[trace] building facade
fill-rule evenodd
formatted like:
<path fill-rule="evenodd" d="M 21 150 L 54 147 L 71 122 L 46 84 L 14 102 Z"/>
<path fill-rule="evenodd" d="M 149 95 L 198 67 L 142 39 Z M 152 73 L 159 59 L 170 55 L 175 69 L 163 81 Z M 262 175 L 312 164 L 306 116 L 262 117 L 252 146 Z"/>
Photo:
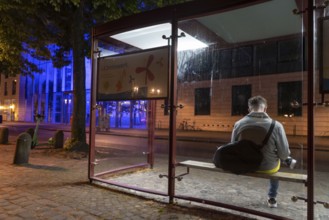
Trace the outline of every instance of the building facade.
<path fill-rule="evenodd" d="M 195 21 L 191 19 L 180 21 L 178 25 L 180 29 L 208 43 L 208 47 L 198 49 L 178 51 L 177 80 L 177 95 L 178 103 L 185 107 L 177 112 L 177 128 L 183 130 L 221 131 L 230 132 L 235 121 L 247 113 L 247 101 L 250 96 L 261 94 L 269 100 L 269 114 L 284 124 L 287 133 L 291 135 L 306 135 L 307 127 L 307 96 L 305 89 L 307 84 L 306 61 L 306 40 L 301 19 L 296 22 L 296 32 L 269 38 L 262 33 L 254 40 L 244 40 L 238 43 L 232 43 L 228 40 L 224 41 L 205 29 L 204 20 Z M 30 76 L 5 77 L 7 75 L 0 75 L 0 113 L 3 121 L 34 121 L 34 115 L 39 114 L 44 115 L 44 123 L 69 123 L 72 114 L 73 102 L 72 86 L 73 76 L 73 67 L 54 68 L 50 61 L 42 61 L 34 60 L 43 73 Z M 112 101 L 99 101 L 96 122 L 100 128 L 107 129 L 113 127 L 146 129 L 147 107 L 148 100 L 114 100 Z M 316 123 L 315 136 L 328 136 L 329 111 L 327 107 L 328 93 L 320 93 L 321 81 L 315 84 L 314 90 Z M 169 111 L 162 106 L 168 105 L 168 100 L 156 99 L 156 129 L 169 129 Z M 86 124 L 90 118 L 90 105 L 91 71 L 90 60 L 86 60 Z M 121 53 L 125 50 L 112 44 L 112 49 L 117 48 Z M 315 74 L 317 80 L 321 78 L 317 67 Z M 107 55 L 103 52 L 103 57 Z"/>
<path fill-rule="evenodd" d="M 73 100 L 72 90 L 73 70 L 72 65 L 61 68 L 54 68 L 51 61 L 41 61 L 35 60 L 34 63 L 43 71 L 40 73 L 35 73 L 30 76 L 17 75 L 16 77 L 6 77 L 4 74 L 0 75 L 0 105 L 1 109 L 0 113 L 2 116 L 4 121 L 25 121 L 30 122 L 35 120 L 35 115 L 38 114 L 44 116 L 43 122 L 48 123 L 70 123 L 70 119 L 72 114 Z M 87 106 L 87 113 L 90 108 L 89 103 L 90 95 L 90 61 L 86 59 L 86 84 Z"/>
<path fill-rule="evenodd" d="M 303 55 L 305 48 L 305 39 L 299 35 L 282 38 L 250 43 L 238 46 L 220 48 L 212 47 L 192 51 L 181 51 L 178 55 L 178 102 L 185 108 L 177 113 L 177 128 L 183 130 L 194 130 L 231 132 L 235 121 L 248 113 L 247 99 L 254 95 L 261 94 L 269 99 L 269 111 L 270 115 L 284 124 L 286 131 L 289 135 L 306 135 L 306 110 L 307 95 L 304 91 L 306 86 L 306 59 Z M 54 68 L 50 61 L 34 61 L 43 72 L 32 76 L 23 76 L 9 77 L 0 74 L 0 113 L 3 121 L 33 121 L 36 114 L 44 115 L 44 123 L 70 123 L 73 107 L 73 98 L 72 90 L 73 70 L 71 65 L 61 68 Z M 97 125 L 100 129 L 121 128 L 134 128 L 143 129 L 147 128 L 147 100 L 128 100 L 123 101 L 98 101 Z M 322 103 L 315 108 L 317 125 L 315 132 L 315 136 L 328 136 L 329 108 Z M 163 107 L 167 100 L 156 100 L 156 129 L 169 129 L 169 114 Z M 90 60 L 86 59 L 86 125 L 90 122 L 90 101 L 91 73 Z M 315 92 L 315 98 L 318 103 L 328 95 Z M 320 91 L 319 84 L 315 84 L 315 91 Z M 199 60 L 208 60 L 200 65 Z M 263 79 L 260 84 L 259 77 Z"/>

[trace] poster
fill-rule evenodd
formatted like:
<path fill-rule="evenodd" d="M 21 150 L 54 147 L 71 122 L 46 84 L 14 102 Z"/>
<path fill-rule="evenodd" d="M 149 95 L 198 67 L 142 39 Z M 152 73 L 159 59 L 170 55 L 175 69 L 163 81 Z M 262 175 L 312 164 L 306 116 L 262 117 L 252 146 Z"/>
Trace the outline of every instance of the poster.
<path fill-rule="evenodd" d="M 145 99 L 167 98 L 168 94 L 168 74 L 169 76 L 168 67 L 168 47 L 162 47 L 136 53 L 126 54 L 116 56 L 102 57 L 98 59 L 97 99 L 97 101 L 122 100 Z"/>

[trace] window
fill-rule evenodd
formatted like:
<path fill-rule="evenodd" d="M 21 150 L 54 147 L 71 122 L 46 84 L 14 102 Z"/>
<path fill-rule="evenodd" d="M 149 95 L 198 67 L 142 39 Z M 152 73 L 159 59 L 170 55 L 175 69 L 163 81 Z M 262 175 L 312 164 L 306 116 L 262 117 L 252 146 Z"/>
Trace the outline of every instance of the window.
<path fill-rule="evenodd" d="M 302 82 L 300 81 L 294 81 L 290 82 L 282 82 L 278 83 L 278 115 L 284 116 L 286 117 L 301 116 L 302 114 L 301 99 L 302 101 Z"/>
<path fill-rule="evenodd" d="M 4 95 L 7 96 L 8 94 L 7 82 L 5 82 L 4 85 Z"/>
<path fill-rule="evenodd" d="M 62 97 L 60 93 L 59 93 L 55 95 L 55 104 L 54 102 L 55 106 L 54 105 L 55 113 L 54 111 L 55 115 L 55 122 L 58 123 L 62 122 L 61 119 L 62 121 L 61 115 L 62 110 L 62 106 L 63 102 L 62 101 Z"/>
<path fill-rule="evenodd" d="M 195 115 L 210 115 L 210 88 L 198 88 L 196 89 L 195 90 Z"/>
<path fill-rule="evenodd" d="M 233 49 L 232 60 L 232 73 L 234 77 L 236 77 L 249 76 L 253 74 L 253 47 L 251 46 L 246 46 L 244 47 L 235 48 Z"/>
<path fill-rule="evenodd" d="M 43 81 L 41 85 L 41 93 L 43 94 L 47 93 L 46 88 L 46 83 L 47 83 L 45 79 L 43 79 Z"/>
<path fill-rule="evenodd" d="M 210 48 L 198 54 L 183 52 L 178 53 L 182 61 L 179 65 L 184 76 L 183 81 L 198 81 L 214 79 L 235 78 L 240 77 L 260 75 L 276 74 L 301 71 L 305 69 L 304 43 L 304 39 L 301 37 L 297 37 L 293 38 L 290 38 L 256 42 L 250 45 L 246 45 L 227 48 Z"/>
<path fill-rule="evenodd" d="M 301 38 L 295 38 L 293 39 L 279 41 L 278 46 L 278 73 L 302 71 L 303 67 L 303 39 Z"/>
<path fill-rule="evenodd" d="M 70 67 L 66 67 L 68 68 L 65 68 L 65 91 L 70 91 L 71 89 L 71 82 L 72 80 L 71 81 L 72 76 L 71 78 L 72 74 L 72 71 Z"/>
<path fill-rule="evenodd" d="M 62 90 L 62 74 L 61 69 L 57 69 L 56 80 L 57 80 L 56 85 L 56 92 L 61 92 Z"/>
<path fill-rule="evenodd" d="M 277 73 L 277 62 L 278 52 L 277 42 L 270 42 L 268 43 L 261 44 L 255 46 L 255 50 L 256 58 L 255 64 L 256 72 L 260 74 L 270 74 Z"/>
<path fill-rule="evenodd" d="M 237 115 L 244 115 L 248 114 L 248 100 L 251 96 L 251 85 L 239 85 L 237 86 L 232 86 L 232 116 Z"/>
<path fill-rule="evenodd" d="M 39 89 L 40 75 L 37 74 L 34 78 L 34 94 L 39 94 Z"/>
<path fill-rule="evenodd" d="M 12 95 L 16 95 L 16 86 L 17 82 L 18 81 L 14 80 L 12 82 Z"/>
<path fill-rule="evenodd" d="M 232 50 L 230 49 L 225 49 L 218 52 L 220 53 L 219 58 L 219 70 L 220 78 L 228 78 L 231 76 L 232 62 Z"/>

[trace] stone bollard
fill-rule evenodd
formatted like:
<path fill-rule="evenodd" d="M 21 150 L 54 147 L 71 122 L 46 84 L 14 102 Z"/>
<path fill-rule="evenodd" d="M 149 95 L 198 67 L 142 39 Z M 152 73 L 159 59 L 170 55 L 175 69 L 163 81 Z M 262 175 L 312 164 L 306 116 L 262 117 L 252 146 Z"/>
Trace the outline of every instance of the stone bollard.
<path fill-rule="evenodd" d="M 31 138 L 33 138 L 34 134 L 34 128 L 29 128 L 25 131 L 29 134 L 30 134 Z"/>
<path fill-rule="evenodd" d="M 63 148 L 64 142 L 64 134 L 63 130 L 60 130 L 56 131 L 56 132 L 53 138 L 53 144 L 54 148 Z"/>
<path fill-rule="evenodd" d="M 35 143 L 33 143 L 33 139 L 34 133 L 35 132 L 34 128 L 29 128 L 26 130 L 26 134 L 27 132 L 31 137 L 31 141 L 32 139 L 31 144 L 31 149 L 35 148 Z"/>
<path fill-rule="evenodd" d="M 17 139 L 16 148 L 14 159 L 14 164 L 23 164 L 28 163 L 29 159 L 29 154 L 30 154 L 32 138 L 31 137 L 27 132 L 24 132 L 19 135 Z"/>
<path fill-rule="evenodd" d="M 0 144 L 8 144 L 9 130 L 7 127 L 2 127 L 4 128 L 0 128 Z"/>

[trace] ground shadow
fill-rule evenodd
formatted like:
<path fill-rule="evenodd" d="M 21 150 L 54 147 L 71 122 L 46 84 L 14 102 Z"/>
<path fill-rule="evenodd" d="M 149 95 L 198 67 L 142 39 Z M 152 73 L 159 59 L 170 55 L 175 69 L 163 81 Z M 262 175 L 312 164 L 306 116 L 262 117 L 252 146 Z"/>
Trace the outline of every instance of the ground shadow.
<path fill-rule="evenodd" d="M 27 163 L 28 164 L 23 164 L 20 166 L 28 167 L 26 168 L 39 169 L 47 170 L 56 171 L 67 171 L 68 169 L 61 167 L 55 166 L 39 165 L 35 164 L 31 164 Z"/>

